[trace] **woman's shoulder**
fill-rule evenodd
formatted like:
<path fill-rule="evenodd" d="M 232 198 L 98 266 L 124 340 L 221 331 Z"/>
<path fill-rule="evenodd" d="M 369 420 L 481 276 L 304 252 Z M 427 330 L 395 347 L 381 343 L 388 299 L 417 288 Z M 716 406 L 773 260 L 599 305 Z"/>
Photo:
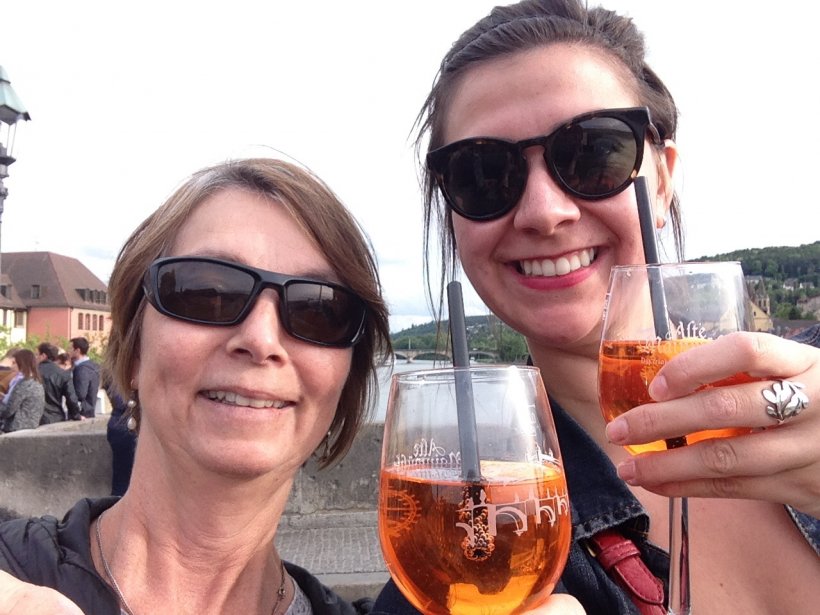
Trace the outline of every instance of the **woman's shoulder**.
<path fill-rule="evenodd" d="M 117 602 L 95 570 L 90 556 L 89 529 L 91 520 L 103 510 L 115 502 L 116 498 L 104 498 L 97 500 L 84 499 L 80 501 L 60 520 L 52 516 L 13 519 L 0 524 L 0 569 L 24 581 L 56 589 L 77 603 L 85 612 L 104 613 L 119 613 Z"/>
<path fill-rule="evenodd" d="M 35 395 L 44 394 L 43 384 L 33 378 L 29 378 L 20 381 L 15 388 L 15 391 L 11 392 L 13 397 L 14 392 L 19 390 L 19 395 Z"/>
<path fill-rule="evenodd" d="M 16 518 L 0 523 L 0 567 L 11 566 L 10 572 L 28 575 L 35 575 L 51 566 L 55 566 L 68 557 L 72 559 L 78 545 L 88 541 L 87 536 L 92 500 L 81 500 L 60 520 L 50 514 L 39 517 Z"/>

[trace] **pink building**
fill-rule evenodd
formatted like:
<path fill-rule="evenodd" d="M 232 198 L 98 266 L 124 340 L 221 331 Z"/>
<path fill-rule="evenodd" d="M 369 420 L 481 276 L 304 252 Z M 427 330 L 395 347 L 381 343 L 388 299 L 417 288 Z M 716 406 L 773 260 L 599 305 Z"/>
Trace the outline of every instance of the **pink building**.
<path fill-rule="evenodd" d="M 2 272 L 0 279 L 0 308 L 3 312 L 2 319 L 11 343 L 19 341 L 21 326 L 23 330 L 22 340 L 37 336 L 38 340 L 56 342 L 80 336 L 86 337 L 93 346 L 99 348 L 106 339 L 110 330 L 110 310 L 106 285 L 77 259 L 49 252 L 3 253 L 0 257 Z M 9 320 L 15 324 L 11 328 Z M 3 304 L 4 299 L 9 306 Z"/>

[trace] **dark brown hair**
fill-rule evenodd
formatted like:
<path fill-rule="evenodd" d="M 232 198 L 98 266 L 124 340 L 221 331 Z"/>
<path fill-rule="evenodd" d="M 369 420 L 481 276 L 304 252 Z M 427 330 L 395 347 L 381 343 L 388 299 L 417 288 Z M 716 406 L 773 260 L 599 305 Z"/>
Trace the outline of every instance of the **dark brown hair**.
<path fill-rule="evenodd" d="M 12 355 L 17 366 L 18 371 L 22 373 L 25 379 L 33 379 L 39 382 L 43 382 L 36 362 L 36 358 L 32 350 L 26 349 L 18 349 Z"/>
<path fill-rule="evenodd" d="M 231 161 L 201 170 L 184 182 L 161 207 L 145 220 L 131 235 L 120 252 L 109 282 L 112 324 L 106 356 L 107 368 L 113 376 L 115 386 L 126 398 L 133 393 L 131 381 L 139 356 L 142 319 L 146 304 L 142 288 L 143 276 L 154 259 L 167 255 L 180 230 L 196 207 L 213 195 L 230 188 L 247 190 L 275 201 L 283 206 L 331 264 L 340 282 L 362 297 L 368 307 L 364 335 L 354 347 L 350 373 L 343 389 L 330 430 L 327 455 L 320 462 L 327 466 L 347 451 L 367 413 L 371 410 L 378 384 L 376 370 L 379 363 L 391 354 L 388 315 L 371 246 L 358 224 L 332 191 L 317 177 L 295 165 L 278 160 L 261 158 Z"/>
<path fill-rule="evenodd" d="M 661 80 L 646 63 L 644 38 L 631 19 L 600 7 L 588 8 L 580 0 L 526 0 L 509 6 L 499 6 L 461 35 L 444 57 L 433 86 L 417 118 L 418 136 L 416 142 L 417 154 L 421 163 L 424 200 L 424 263 L 428 297 L 434 309 L 441 304 L 441 296 L 434 302 L 430 289 L 431 273 L 429 269 L 432 228 L 438 226 L 441 255 L 440 282 L 453 277 L 458 269 L 452 223 L 452 213 L 439 195 L 434 179 L 425 166 L 422 149 L 425 135 L 430 137 L 427 143 L 428 152 L 443 145 L 444 126 L 452 98 L 466 72 L 477 64 L 503 56 L 557 43 L 584 46 L 598 50 L 617 61 L 631 77 L 629 85 L 634 90 L 641 104 L 647 106 L 661 139 L 675 139 L 678 113 L 673 97 Z M 674 194 L 669 214 L 677 253 L 680 258 L 683 251 L 679 197 Z"/>

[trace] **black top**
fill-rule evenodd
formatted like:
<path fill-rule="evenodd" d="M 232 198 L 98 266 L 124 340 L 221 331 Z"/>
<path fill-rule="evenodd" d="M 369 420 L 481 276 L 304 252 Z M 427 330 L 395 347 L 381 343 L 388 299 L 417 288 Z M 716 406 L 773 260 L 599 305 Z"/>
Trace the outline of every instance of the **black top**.
<path fill-rule="evenodd" d="M 68 411 L 68 418 L 72 420 L 80 420 L 80 407 L 76 395 L 73 383 L 72 372 L 61 369 L 55 362 L 46 360 L 41 362 L 38 366 L 43 382 L 45 397 L 44 417 L 42 423 L 63 420 L 64 416 L 62 403 L 64 397 Z"/>
<path fill-rule="evenodd" d="M 121 615 L 120 606 L 115 592 L 97 572 L 92 561 L 89 532 L 92 521 L 119 499 L 110 497 L 98 499 L 82 499 L 65 516 L 61 522 L 50 516 L 26 519 L 16 519 L 0 524 L 0 569 L 26 582 L 53 588 L 70 598 L 86 613 L 97 615 Z M 365 599 L 350 605 L 319 582 L 317 578 L 298 566 L 286 563 L 286 569 L 308 598 L 315 615 L 356 615 L 368 613 L 372 601 Z"/>

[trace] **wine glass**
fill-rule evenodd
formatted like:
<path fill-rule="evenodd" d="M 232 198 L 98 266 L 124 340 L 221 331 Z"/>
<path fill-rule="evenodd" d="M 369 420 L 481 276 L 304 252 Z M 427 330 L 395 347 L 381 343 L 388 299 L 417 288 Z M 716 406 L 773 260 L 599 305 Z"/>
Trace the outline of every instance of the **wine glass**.
<path fill-rule="evenodd" d="M 551 593 L 566 563 L 571 535 L 569 504 L 560 453 L 548 402 L 538 368 L 485 366 L 407 372 L 393 376 L 385 423 L 379 498 L 379 534 L 386 565 L 401 591 L 418 610 L 431 614 L 510 614 L 537 604 Z"/>
<path fill-rule="evenodd" d="M 739 262 L 710 262 L 617 266 L 612 268 L 605 306 L 599 361 L 599 398 L 604 417 L 608 422 L 638 405 L 653 403 L 646 389 L 661 367 L 674 356 L 731 332 L 751 330 L 751 316 L 743 272 Z M 670 551 L 669 612 L 681 615 L 691 613 L 688 566 L 688 524 L 686 498 L 670 498 Z M 625 447 L 632 453 L 666 450 L 707 439 L 749 433 L 749 429 L 732 428 L 702 431 L 665 440 Z M 700 389 L 754 381 L 748 374 L 739 373 L 728 378 L 706 385 Z"/>

